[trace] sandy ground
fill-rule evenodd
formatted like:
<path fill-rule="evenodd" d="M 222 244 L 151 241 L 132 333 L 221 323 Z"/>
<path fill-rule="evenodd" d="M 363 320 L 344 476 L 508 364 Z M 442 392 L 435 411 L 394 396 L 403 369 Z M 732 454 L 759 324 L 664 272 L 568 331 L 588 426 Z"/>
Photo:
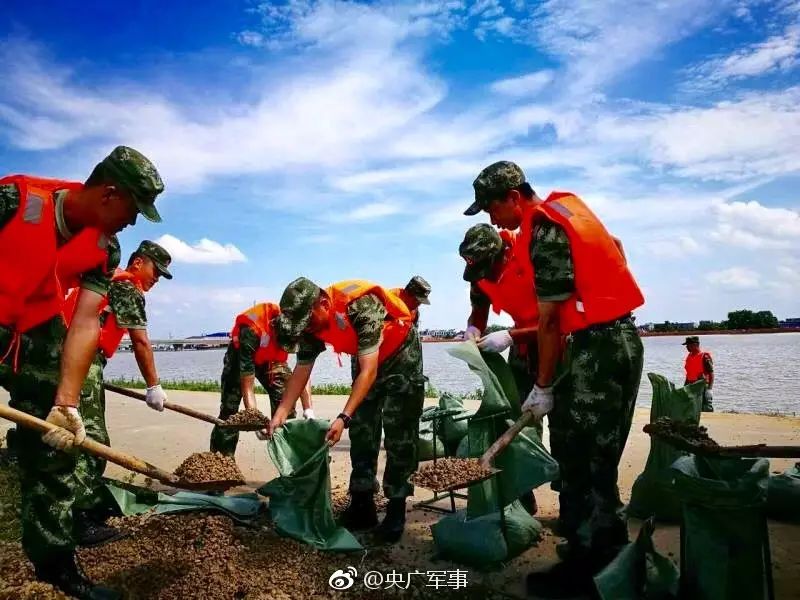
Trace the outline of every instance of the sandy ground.
<path fill-rule="evenodd" d="M 113 445 L 171 472 L 191 452 L 207 450 L 211 425 L 169 411 L 159 414 L 147 408 L 142 402 L 107 393 L 107 422 Z M 712 438 L 723 444 L 768 443 L 778 445 L 800 444 L 800 418 L 716 413 L 702 416 Z M 777 599 L 800 599 L 800 526 L 770 521 L 770 532 Z M 440 518 L 440 514 L 422 509 L 410 510 L 407 533 L 393 552 L 398 564 L 413 569 L 456 569 L 456 565 L 441 561 L 433 563 L 434 551 L 429 526 Z M 555 544 L 560 540 L 546 531 L 546 535 L 540 544 L 508 563 L 502 571 L 487 575 L 471 571 L 468 580 L 482 580 L 513 595 L 524 597 L 524 575 L 534 569 L 543 568 L 556 561 Z M 620 489 L 624 501 L 628 501 L 632 484 L 644 466 L 649 448 L 649 437 L 641 431 L 648 418 L 648 409 L 638 409 L 620 468 Z M 254 433 L 242 433 L 236 459 L 247 480 L 247 486 L 242 491 L 251 490 L 278 475 L 266 454 L 264 443 L 257 440 Z M 220 398 L 216 393 L 171 391 L 170 401 L 216 415 Z M 348 440 L 344 438 L 332 451 L 332 486 L 346 486 L 349 474 Z M 539 506 L 538 517 L 547 529 L 559 515 L 557 495 L 544 485 L 536 493 Z M 678 560 L 678 526 L 659 525 L 655 535 L 657 550 Z M 343 406 L 345 398 L 338 396 L 315 397 L 315 410 L 320 418 L 333 418 Z M 782 471 L 792 465 L 790 460 L 773 460 L 770 467 L 773 472 Z M 106 475 L 117 478 L 124 478 L 129 472 L 110 464 Z M 417 488 L 414 502 L 430 498 L 431 493 Z M 266 396 L 259 396 L 259 406 L 267 411 L 269 404 Z M 638 531 L 639 521 L 631 520 L 631 535 Z M 0 389 L 0 401 L 7 402 L 7 394 Z M 9 425 L 3 421 L 0 425 L 0 435 Z M 467 407 L 474 410 L 478 403 L 468 403 Z M 343 558 L 343 568 L 349 563 Z"/>

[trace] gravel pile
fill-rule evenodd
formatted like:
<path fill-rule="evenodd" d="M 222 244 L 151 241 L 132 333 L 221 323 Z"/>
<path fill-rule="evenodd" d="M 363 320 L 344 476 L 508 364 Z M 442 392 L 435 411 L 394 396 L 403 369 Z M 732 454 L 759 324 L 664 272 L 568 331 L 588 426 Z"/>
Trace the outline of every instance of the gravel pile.
<path fill-rule="evenodd" d="M 484 478 L 492 471 L 481 465 L 479 459 L 469 458 L 443 458 L 425 465 L 414 474 L 411 479 L 414 484 L 433 491 L 440 491 L 448 489 L 455 485 L 466 483 Z"/>
<path fill-rule="evenodd" d="M 665 441 L 673 441 L 677 446 L 684 447 L 689 447 L 713 451 L 719 448 L 718 442 L 709 437 L 706 427 L 685 422 L 672 420 L 666 417 L 661 417 L 654 422 L 644 426 L 645 433 L 661 438 Z"/>
<path fill-rule="evenodd" d="M 270 419 L 267 417 L 256 408 L 249 408 L 238 412 L 225 420 L 225 425 L 230 425 L 254 427 L 262 428 L 267 426 Z"/>
<path fill-rule="evenodd" d="M 350 500 L 350 495 L 347 487 L 341 486 L 336 487 L 331 490 L 332 508 L 335 517 L 337 517 L 348 507 Z M 384 496 L 382 491 L 374 493 L 374 497 L 378 511 L 381 511 L 385 509 L 388 503 L 388 499 Z"/>
<path fill-rule="evenodd" d="M 218 452 L 205 452 L 191 454 L 175 471 L 175 475 L 184 481 L 192 483 L 199 483 L 224 480 L 244 482 L 244 477 L 233 458 L 225 456 Z"/>
<path fill-rule="evenodd" d="M 68 600 L 69 598 L 51 585 L 36 581 L 34 577 L 34 570 L 31 564 L 25 557 L 18 543 L 0 543 L 0 600 Z"/>

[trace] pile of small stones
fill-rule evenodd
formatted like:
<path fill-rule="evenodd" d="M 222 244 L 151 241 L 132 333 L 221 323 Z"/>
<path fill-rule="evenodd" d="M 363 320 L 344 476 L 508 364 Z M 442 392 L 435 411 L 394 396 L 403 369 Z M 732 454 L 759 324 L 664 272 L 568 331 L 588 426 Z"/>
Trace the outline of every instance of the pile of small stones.
<path fill-rule="evenodd" d="M 467 484 L 485 478 L 490 474 L 491 470 L 483 466 L 477 458 L 443 458 L 426 464 L 412 476 L 411 481 L 416 485 L 430 490 L 437 491 L 449 489 L 456 485 Z"/>
<path fill-rule="evenodd" d="M 200 483 L 225 480 L 244 482 L 244 477 L 233 458 L 217 452 L 192 453 L 173 473 L 183 481 L 191 483 Z"/>
<path fill-rule="evenodd" d="M 266 427 L 268 424 L 270 419 L 262 413 L 256 408 L 248 408 L 238 412 L 225 420 L 225 425 L 247 426 L 258 427 Z"/>
<path fill-rule="evenodd" d="M 713 451 L 719 448 L 719 444 L 708 435 L 706 427 L 682 421 L 678 421 L 665 417 L 661 417 L 652 423 L 645 425 L 644 432 L 666 440 L 673 440 L 683 446 L 689 446 L 699 449 L 705 449 Z"/>

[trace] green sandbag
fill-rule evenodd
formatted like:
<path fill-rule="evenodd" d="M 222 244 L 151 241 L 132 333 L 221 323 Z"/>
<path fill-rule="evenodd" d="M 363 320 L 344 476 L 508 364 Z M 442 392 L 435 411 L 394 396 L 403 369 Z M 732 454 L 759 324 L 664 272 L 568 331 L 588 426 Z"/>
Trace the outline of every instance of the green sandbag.
<path fill-rule="evenodd" d="M 673 473 L 670 468 L 675 461 L 686 453 L 676 449 L 669 444 L 654 437 L 650 437 L 650 450 L 644 471 L 638 476 L 633 486 L 627 510 L 628 514 L 643 519 L 653 516 L 660 520 L 678 522 L 680 515 L 680 503 L 672 486 Z M 668 417 L 676 421 L 699 424 L 702 397 L 706 385 L 702 380 L 676 390 L 675 385 L 662 376 L 654 373 L 648 373 L 653 392 L 650 416 L 650 423 L 661 417 Z"/>
<path fill-rule="evenodd" d="M 787 470 L 782 474 L 771 476 L 768 482 L 766 508 L 767 515 L 771 518 L 783 521 L 800 521 L 800 461 L 794 467 Z"/>
<path fill-rule="evenodd" d="M 445 456 L 445 446 L 439 436 L 439 432 L 437 429 L 437 437 L 434 442 L 433 429 L 433 420 L 422 421 L 422 419 L 425 415 L 438 409 L 436 407 L 428 407 L 423 410 L 420 419 L 419 430 L 417 446 L 418 450 L 418 461 L 428 461 L 434 459 L 434 447 L 437 459 Z"/>
<path fill-rule="evenodd" d="M 171 495 L 160 493 L 144 488 L 109 479 L 105 479 L 105 486 L 123 515 L 128 516 L 140 514 L 153 510 L 157 514 L 200 511 L 220 512 L 241 523 L 248 523 L 254 519 L 262 509 L 262 502 L 255 493 L 251 493 L 229 496 L 213 496 L 206 494 L 181 491 Z"/>
<path fill-rule="evenodd" d="M 344 551 L 361 550 L 362 546 L 350 532 L 335 523 L 332 509 L 329 464 L 329 447 L 324 438 L 330 425 L 329 421 L 314 419 L 292 419 L 274 433 L 267 447 L 268 453 L 281 476 L 267 483 L 256 491 L 269 498 L 269 508 L 278 532 L 323 550 Z"/>
<path fill-rule="evenodd" d="M 444 417 L 440 420 L 442 429 L 441 438 L 450 453 L 455 454 L 457 447 L 467 434 L 468 426 L 467 419 L 455 420 L 467 413 L 461 398 L 446 392 L 439 397 L 439 408 L 449 410 L 460 410 L 459 414 Z"/>
<path fill-rule="evenodd" d="M 473 519 L 468 519 L 466 510 L 461 510 L 442 518 L 430 528 L 440 557 L 459 563 L 485 570 L 501 568 L 505 562 L 522 553 L 541 538 L 542 525 L 524 509 L 518 501 L 509 505 L 504 509 L 505 531 L 503 529 L 499 511 Z"/>
<path fill-rule="evenodd" d="M 636 541 L 625 546 L 610 564 L 594 577 L 594 582 L 601 600 L 666 600 L 677 598 L 679 585 L 679 576 L 678 569 L 672 561 L 655 550 L 652 537 L 655 528 L 653 518 L 643 522 Z"/>
<path fill-rule="evenodd" d="M 468 514 L 470 519 L 497 512 L 524 493 L 558 477 L 558 465 L 543 446 L 536 427 L 529 427 L 524 429 L 494 461 L 494 465 L 503 471 L 485 482 L 468 487 Z M 481 353 L 474 342 L 465 342 L 447 350 L 451 355 L 467 362 L 469 368 L 481 378 L 484 388 L 483 397 L 480 407 L 469 421 L 467 435 L 459 446 L 457 455 L 461 457 L 480 457 L 513 422 L 507 418 L 515 413 L 509 397 L 516 398 L 517 409 L 519 404 L 516 385 L 511 370 L 501 355 L 494 353 Z"/>
<path fill-rule="evenodd" d="M 681 566 L 681 591 L 685 597 L 700 600 L 765 600 L 769 597 L 767 592 L 769 539 L 764 511 L 770 463 L 765 459 L 719 458 L 687 456 L 679 459 L 673 465 L 675 489 L 682 503 L 682 532 L 684 544 Z"/>

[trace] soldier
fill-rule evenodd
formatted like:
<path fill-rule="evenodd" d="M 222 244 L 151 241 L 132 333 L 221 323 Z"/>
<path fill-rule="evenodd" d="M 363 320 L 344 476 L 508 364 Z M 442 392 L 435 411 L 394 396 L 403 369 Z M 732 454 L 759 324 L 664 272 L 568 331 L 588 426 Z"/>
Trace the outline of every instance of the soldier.
<path fill-rule="evenodd" d="M 567 543 L 563 561 L 547 572 L 528 575 L 528 589 L 532 594 L 547 597 L 567 597 L 592 590 L 592 575 L 607 564 L 629 539 L 617 487 L 618 465 L 631 425 L 642 368 L 643 348 L 630 312 L 645 302 L 628 266 L 618 242 L 580 199 L 570 193 L 552 192 L 544 202 L 537 197 L 518 165 L 504 161 L 486 167 L 474 181 L 475 201 L 465 214 L 487 211 L 494 225 L 512 231 L 520 228 L 520 235 L 531 239 L 530 258 L 538 301 L 538 371 L 534 387 L 522 407 L 540 418 L 549 413 L 551 444 L 561 470 L 560 517 Z M 556 377 L 563 335 L 569 339 Z"/>
<path fill-rule="evenodd" d="M 281 404 L 270 422 L 270 434 L 283 424 L 313 369 L 315 359 L 330 343 L 336 352 L 359 356 L 351 392 L 342 411 L 332 423 L 327 435 L 328 443 L 337 444 L 345 428 L 350 428 L 350 454 L 352 469 L 350 484 L 351 500 L 341 519 L 346 528 L 357 530 L 369 529 L 378 523 L 373 492 L 377 485 L 376 475 L 382 424 L 387 458 L 383 481 L 384 494 L 389 500 L 385 518 L 378 529 L 378 536 L 392 544 L 401 538 L 405 523 L 405 498 L 413 494 L 413 487 L 407 480 L 417 469 L 417 445 L 419 422 L 424 400 L 424 383 L 420 337 L 408 307 L 394 294 L 370 282 L 353 280 L 337 283 L 323 290 L 309 280 L 301 277 L 288 285 L 280 301 L 281 314 L 275 323 L 281 345 L 290 349 L 298 343 L 296 367 L 288 383 Z"/>
<path fill-rule="evenodd" d="M 420 305 L 430 305 L 429 297 L 431 290 L 430 284 L 422 277 L 417 275 L 411 278 L 404 288 L 394 288 L 390 290 L 403 301 L 412 313 L 415 326 L 418 326 L 419 318 L 419 309 Z"/>
<path fill-rule="evenodd" d="M 38 578 L 77 598 L 117 598 L 117 593 L 91 584 L 79 569 L 74 558 L 73 505 L 81 488 L 75 474 L 76 454 L 62 451 L 82 442 L 86 434 L 78 407 L 81 389 L 96 351 L 100 328 L 98 313 L 120 259 L 119 246 L 114 234 L 135 223 L 138 212 L 155 223 L 161 220 L 153 202 L 163 189 L 161 178 L 149 159 L 132 149 L 121 145 L 95 167 L 85 184 L 19 175 L 0 178 L 0 379 L 10 394 L 10 405 L 62 428 L 44 435 L 22 428 L 17 432 L 20 476 L 22 547 L 34 567 Z M 69 333 L 61 315 L 66 288 L 81 287 Z"/>
<path fill-rule="evenodd" d="M 459 248 L 459 253 L 466 263 L 463 278 L 471 284 L 470 291 L 471 312 L 467 322 L 467 338 L 475 340 L 482 351 L 493 352 L 502 352 L 510 347 L 508 362 L 521 400 L 526 398 L 532 389 L 537 371 L 537 360 L 536 331 L 538 324 L 538 305 L 533 282 L 533 273 L 525 267 L 530 263 L 516 253 L 527 254 L 529 244 L 519 240 L 512 233 L 505 231 L 499 233 L 487 224 L 477 224 L 468 230 Z M 514 319 L 514 329 L 504 329 L 482 336 L 486 329 L 490 307 L 497 313 L 505 312 Z M 519 498 L 530 514 L 537 514 L 537 504 L 532 491 Z M 520 412 L 518 403 L 512 416 L 518 417 Z M 541 438 L 542 432 L 541 423 L 536 423 Z"/>
<path fill-rule="evenodd" d="M 288 354 L 278 343 L 274 330 L 274 319 L 280 312 L 279 306 L 273 303 L 260 303 L 237 315 L 231 334 L 231 339 L 224 358 L 221 379 L 221 405 L 219 418 L 224 420 L 238 412 L 242 399 L 246 409 L 257 409 L 255 393 L 255 378 L 261 383 L 269 397 L 272 416 L 279 405 L 291 372 L 287 362 Z M 214 426 L 211 434 L 210 449 L 234 457 L 239 437 L 239 432 Z M 304 418 L 315 418 L 311 407 L 309 386 L 305 386 L 301 395 Z M 289 418 L 295 418 L 293 405 Z"/>
<path fill-rule="evenodd" d="M 700 343 L 699 336 L 688 336 L 683 344 L 686 348 L 687 354 L 684 367 L 686 372 L 685 385 L 704 379 L 706 383 L 706 387 L 703 394 L 702 407 L 702 412 L 713 412 L 713 398 L 711 390 L 714 384 L 714 369 L 712 355 L 708 352 L 700 349 Z"/>
<path fill-rule="evenodd" d="M 103 385 L 103 370 L 109 359 L 114 355 L 125 333 L 129 335 L 135 357 L 146 386 L 146 403 L 152 409 L 162 411 L 167 397 L 160 384 L 153 353 L 148 334 L 144 294 L 150 291 L 161 277 L 173 279 L 168 269 L 172 258 L 164 248 L 152 241 L 144 240 L 130 257 L 125 269 L 117 269 L 112 278 L 106 301 L 101 304 L 100 318 L 101 328 L 97 351 L 81 392 L 80 412 L 88 437 L 109 446 L 110 441 L 105 422 L 105 391 Z M 75 503 L 76 538 L 80 546 L 92 546 L 119 538 L 123 535 L 118 529 L 104 525 L 109 515 L 102 477 L 107 461 L 84 452 L 78 456 L 76 474 L 84 489 L 84 495 Z M 67 297 L 64 313 L 69 326 L 80 288 L 74 288 Z"/>

